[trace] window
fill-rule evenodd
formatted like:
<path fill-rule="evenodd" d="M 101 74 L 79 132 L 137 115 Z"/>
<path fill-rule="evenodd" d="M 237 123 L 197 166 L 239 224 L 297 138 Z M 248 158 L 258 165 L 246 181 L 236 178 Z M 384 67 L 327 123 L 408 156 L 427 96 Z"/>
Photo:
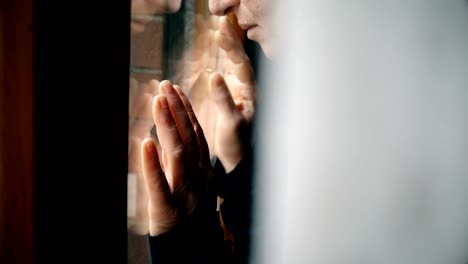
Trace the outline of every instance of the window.
<path fill-rule="evenodd" d="M 200 74 L 199 69 L 191 68 L 190 61 L 194 55 L 193 48 L 201 44 L 197 43 L 208 28 L 204 27 L 209 23 L 208 1 L 204 0 L 182 1 L 179 6 L 173 1 L 153 1 L 147 5 L 137 1 L 132 1 L 131 44 L 129 106 L 129 145 L 128 178 L 127 219 L 128 229 L 128 263 L 149 263 L 150 259 L 147 241 L 148 226 L 147 211 L 147 196 L 140 167 L 140 145 L 142 140 L 147 137 L 151 137 L 157 141 L 156 131 L 152 117 L 151 109 L 153 97 L 158 94 L 158 82 L 167 79 L 176 84 L 180 84 L 186 93 L 190 92 L 187 88 L 194 84 L 188 84 L 190 77 Z"/>

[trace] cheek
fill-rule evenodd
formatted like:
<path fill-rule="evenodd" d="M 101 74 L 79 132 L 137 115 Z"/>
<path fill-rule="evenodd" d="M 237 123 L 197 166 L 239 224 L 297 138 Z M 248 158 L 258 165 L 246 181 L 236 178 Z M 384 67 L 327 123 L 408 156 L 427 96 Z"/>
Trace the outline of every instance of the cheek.
<path fill-rule="evenodd" d="M 248 8 L 252 17 L 258 25 L 265 26 L 265 4 L 263 0 L 253 0 L 250 2 L 246 2 L 246 5 L 248 5 Z"/>

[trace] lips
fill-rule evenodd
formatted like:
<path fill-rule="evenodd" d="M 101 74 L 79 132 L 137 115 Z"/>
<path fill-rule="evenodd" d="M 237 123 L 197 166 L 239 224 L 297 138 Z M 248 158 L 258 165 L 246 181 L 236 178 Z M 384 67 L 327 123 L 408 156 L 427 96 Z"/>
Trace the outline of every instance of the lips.
<path fill-rule="evenodd" d="M 245 31 L 246 31 L 256 26 L 255 24 L 249 24 L 243 23 L 239 23 L 239 27 L 243 29 Z"/>
<path fill-rule="evenodd" d="M 239 27 L 243 30 L 246 31 L 247 38 L 251 40 L 256 40 L 258 37 L 259 32 L 258 31 L 258 26 L 259 25 L 255 24 L 239 23 Z"/>

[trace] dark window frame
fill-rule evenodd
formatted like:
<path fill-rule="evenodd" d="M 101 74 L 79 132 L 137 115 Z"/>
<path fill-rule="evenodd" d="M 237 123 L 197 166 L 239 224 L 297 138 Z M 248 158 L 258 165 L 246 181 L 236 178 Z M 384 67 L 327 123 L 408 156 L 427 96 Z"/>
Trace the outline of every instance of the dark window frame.
<path fill-rule="evenodd" d="M 67 2 L 56 0 L 35 0 L 34 5 L 34 21 L 32 27 L 34 34 L 34 237 L 35 263 L 127 263 L 127 217 L 126 213 L 127 185 L 128 100 L 130 41 L 130 0 L 94 1 L 79 1 Z"/>

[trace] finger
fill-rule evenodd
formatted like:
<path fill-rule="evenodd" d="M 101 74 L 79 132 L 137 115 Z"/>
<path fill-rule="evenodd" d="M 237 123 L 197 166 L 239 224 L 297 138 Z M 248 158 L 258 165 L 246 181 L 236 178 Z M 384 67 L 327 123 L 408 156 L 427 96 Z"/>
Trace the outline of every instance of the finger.
<path fill-rule="evenodd" d="M 161 89 L 166 97 L 168 102 L 170 111 L 175 121 L 179 134 L 185 145 L 187 149 L 188 153 L 190 159 L 199 160 L 199 150 L 197 137 L 195 132 L 193 128 L 191 120 L 181 99 L 179 95 L 172 85 L 169 81 L 163 81 L 160 85 Z"/>
<path fill-rule="evenodd" d="M 198 123 L 198 121 L 194 113 L 190 102 L 186 96 L 182 89 L 179 85 L 173 85 L 174 88 L 178 94 L 182 102 L 183 103 L 189 118 L 191 122 L 193 127 L 195 127 Z"/>
<path fill-rule="evenodd" d="M 211 98 L 213 98 L 217 105 L 221 114 L 227 116 L 225 117 L 232 118 L 239 117 L 240 113 L 237 108 L 236 104 L 235 104 L 230 91 L 223 77 L 218 73 L 213 73 L 210 77 L 210 84 Z"/>
<path fill-rule="evenodd" d="M 244 30 L 239 26 L 239 23 L 236 15 L 232 12 L 228 14 L 227 13 L 226 17 L 232 27 L 236 33 L 237 37 L 239 38 L 242 43 L 244 43 L 245 37 L 246 37 L 245 34 Z"/>
<path fill-rule="evenodd" d="M 208 162 L 207 165 L 209 162 L 209 150 L 204 134 L 203 130 L 197 119 L 190 102 L 182 90 L 179 85 L 174 85 L 174 87 L 179 95 L 179 96 L 185 107 L 187 113 L 189 117 L 197 137 L 199 149 L 200 149 L 200 156 L 203 159 L 208 158 L 205 160 L 202 161 L 204 162 Z"/>
<path fill-rule="evenodd" d="M 224 66 L 228 74 L 233 74 L 242 82 L 250 84 L 254 84 L 254 73 L 249 58 L 245 52 L 243 45 L 231 23 L 225 18 L 220 18 L 220 28 L 215 34 L 215 40 L 218 45 L 225 51 L 227 58 Z"/>
<path fill-rule="evenodd" d="M 225 76 L 231 76 L 237 78 L 240 82 L 244 83 L 253 87 L 255 86 L 255 82 L 253 69 L 251 65 L 250 61 L 243 61 L 245 62 L 235 64 L 229 59 L 230 60 L 225 60 L 224 66 L 225 72 L 224 71 Z"/>
<path fill-rule="evenodd" d="M 160 166 L 158 154 L 155 142 L 150 138 L 146 138 L 141 145 L 142 167 L 142 171 L 144 176 L 144 180 L 146 185 L 146 189 L 149 198 L 152 203 L 156 205 L 160 206 L 160 208 L 169 207 L 169 203 L 171 194 L 167 179 Z"/>
<path fill-rule="evenodd" d="M 249 100 L 241 100 L 235 102 L 238 110 L 242 113 L 243 118 L 249 123 L 254 120 L 253 119 L 255 114 L 255 106 L 253 101 Z"/>
<path fill-rule="evenodd" d="M 256 100 L 255 82 L 253 79 L 253 73 L 246 73 L 247 76 L 245 76 L 242 79 L 243 73 L 241 72 L 232 70 L 232 72 L 228 72 L 223 75 L 225 81 L 228 85 L 228 87 L 231 92 L 234 101 L 243 100 L 247 100 L 255 102 Z"/>
<path fill-rule="evenodd" d="M 163 158 L 167 163 L 164 168 L 170 189 L 173 191 L 183 182 L 185 154 L 186 149 L 180 136 L 174 119 L 170 111 L 166 96 L 162 95 L 157 95 L 153 102 L 153 116 L 160 144 L 164 154 Z"/>
<path fill-rule="evenodd" d="M 221 17 L 219 20 L 219 29 L 215 33 L 215 40 L 219 47 L 225 51 L 227 56 L 236 64 L 239 64 L 250 60 L 245 53 L 242 43 L 237 34 L 235 30 L 226 17 Z"/>
<path fill-rule="evenodd" d="M 160 234 L 162 229 L 163 229 L 168 217 L 172 215 L 173 210 L 171 190 L 168 181 L 167 177 L 162 171 L 159 162 L 157 149 L 155 143 L 151 138 L 147 138 L 142 142 L 141 149 L 144 181 L 148 198 L 147 210 L 148 216 L 148 224 L 150 235 L 154 236 Z"/>

